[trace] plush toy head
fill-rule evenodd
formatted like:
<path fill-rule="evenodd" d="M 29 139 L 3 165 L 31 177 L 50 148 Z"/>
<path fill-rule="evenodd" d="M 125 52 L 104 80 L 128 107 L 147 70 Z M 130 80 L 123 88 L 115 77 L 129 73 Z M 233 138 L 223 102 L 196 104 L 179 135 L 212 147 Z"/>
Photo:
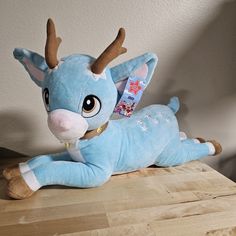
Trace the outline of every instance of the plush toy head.
<path fill-rule="evenodd" d="M 38 86 L 42 88 L 42 94 L 45 106 L 48 113 L 48 125 L 53 134 L 62 142 L 70 142 L 84 136 L 87 131 L 95 129 L 106 123 L 112 114 L 117 104 L 125 91 L 128 94 L 137 96 L 138 92 L 145 89 L 150 80 L 157 61 L 155 54 L 147 53 L 134 59 L 128 61 L 112 68 L 107 67 L 110 61 L 126 51 L 122 46 L 125 37 L 125 33 L 124 29 L 120 29 L 116 38 L 97 59 L 87 55 L 76 54 L 57 60 L 57 52 L 61 39 L 56 37 L 55 26 L 50 18 L 47 24 L 47 40 L 45 48 L 45 58 L 38 54 L 25 49 L 16 48 L 13 55 L 22 63 L 32 79 Z M 140 83 L 135 81 L 131 84 L 131 88 L 127 91 L 126 81 L 131 76 L 139 78 Z"/>

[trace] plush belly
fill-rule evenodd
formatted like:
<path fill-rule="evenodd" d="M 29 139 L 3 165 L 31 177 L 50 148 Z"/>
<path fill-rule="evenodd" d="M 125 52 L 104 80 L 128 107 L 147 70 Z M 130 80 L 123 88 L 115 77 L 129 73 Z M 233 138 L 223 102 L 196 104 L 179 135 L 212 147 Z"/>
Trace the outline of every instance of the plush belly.
<path fill-rule="evenodd" d="M 179 132 L 178 125 L 176 118 L 174 114 L 169 107 L 161 105 L 152 105 L 141 110 L 135 114 L 130 118 L 126 118 L 119 121 L 120 128 L 123 130 L 121 151 L 119 160 L 115 169 L 116 172 L 125 171 L 130 171 L 144 167 L 154 164 L 156 159 L 173 137 Z"/>

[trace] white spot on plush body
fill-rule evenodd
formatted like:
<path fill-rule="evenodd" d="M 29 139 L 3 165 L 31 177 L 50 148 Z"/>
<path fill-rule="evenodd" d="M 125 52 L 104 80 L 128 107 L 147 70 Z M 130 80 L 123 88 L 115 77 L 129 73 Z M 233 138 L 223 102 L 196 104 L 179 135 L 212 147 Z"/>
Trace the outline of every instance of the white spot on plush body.
<path fill-rule="evenodd" d="M 42 187 L 38 180 L 37 179 L 33 171 L 31 170 L 27 172 L 26 172 L 22 174 L 21 174 L 26 183 L 32 191 L 36 191 L 40 188 Z"/>
<path fill-rule="evenodd" d="M 79 145 L 79 141 L 78 141 L 74 143 L 69 146 L 69 148 L 67 148 L 67 150 L 69 153 L 71 157 L 74 161 L 85 163 L 85 160 L 80 151 L 79 147 L 78 143 Z"/>
<path fill-rule="evenodd" d="M 106 70 L 105 68 L 101 74 L 96 74 L 91 71 L 90 66 L 89 67 L 87 71 L 87 75 L 88 74 L 90 78 L 95 79 L 93 80 L 97 81 L 101 79 L 106 80 L 107 78 L 106 74 Z"/>
<path fill-rule="evenodd" d="M 102 79 L 106 80 L 107 78 L 105 73 L 105 69 L 101 74 L 97 74 L 93 73 L 93 77 L 95 81 L 100 80 L 98 79 Z"/>
<path fill-rule="evenodd" d="M 146 114 L 145 117 L 146 118 L 149 120 L 151 120 L 151 122 L 155 123 L 153 124 L 158 124 L 159 122 L 157 118 L 153 117 L 149 114 Z"/>

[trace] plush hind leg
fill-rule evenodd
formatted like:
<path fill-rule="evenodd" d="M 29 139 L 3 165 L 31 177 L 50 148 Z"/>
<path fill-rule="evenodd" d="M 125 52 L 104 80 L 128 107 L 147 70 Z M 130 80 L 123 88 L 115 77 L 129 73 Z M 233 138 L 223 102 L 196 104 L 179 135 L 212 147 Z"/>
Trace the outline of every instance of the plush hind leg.
<path fill-rule="evenodd" d="M 222 150 L 220 144 L 215 141 L 211 141 L 204 143 L 196 143 L 192 140 L 191 139 L 187 139 L 182 141 L 177 137 L 176 139 L 172 140 L 158 157 L 156 163 L 156 165 L 161 166 L 173 166 L 180 165 L 186 162 L 194 160 L 200 159 L 206 156 L 219 154 Z"/>
<path fill-rule="evenodd" d="M 188 138 L 184 140 L 181 141 L 185 143 L 191 143 L 189 144 L 194 143 L 198 144 L 203 143 L 209 143 L 213 144 L 213 145 L 215 149 L 215 154 L 213 155 L 216 155 L 222 152 L 222 148 L 220 144 L 216 141 L 214 140 L 210 140 L 206 141 L 205 139 L 199 137 L 197 138 L 190 139 Z"/>
<path fill-rule="evenodd" d="M 37 156 L 33 158 L 26 162 L 13 165 L 3 170 L 3 175 L 5 178 L 5 179 L 9 180 L 17 176 L 33 169 L 41 165 L 55 161 L 63 161 L 61 160 L 68 161 L 73 161 L 67 151 L 62 153 L 53 154 L 43 155 Z"/>

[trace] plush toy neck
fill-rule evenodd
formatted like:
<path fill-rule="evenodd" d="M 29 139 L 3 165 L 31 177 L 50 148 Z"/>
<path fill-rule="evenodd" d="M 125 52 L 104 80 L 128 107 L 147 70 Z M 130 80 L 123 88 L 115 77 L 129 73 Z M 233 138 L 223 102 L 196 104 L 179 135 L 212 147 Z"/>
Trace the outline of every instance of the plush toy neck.
<path fill-rule="evenodd" d="M 108 124 L 108 122 L 106 122 L 106 123 L 102 125 L 96 129 L 89 131 L 87 131 L 83 137 L 80 139 L 90 139 L 96 136 L 98 136 L 107 128 Z"/>
<path fill-rule="evenodd" d="M 106 122 L 106 123 L 102 125 L 96 129 L 89 131 L 88 130 L 82 138 L 80 138 L 81 140 L 90 139 L 96 136 L 98 136 L 105 131 L 108 125 L 108 122 Z M 76 141 L 75 141 L 71 143 L 70 142 L 66 142 L 64 143 L 66 148 L 68 148 L 66 149 L 70 148 L 75 145 Z"/>

